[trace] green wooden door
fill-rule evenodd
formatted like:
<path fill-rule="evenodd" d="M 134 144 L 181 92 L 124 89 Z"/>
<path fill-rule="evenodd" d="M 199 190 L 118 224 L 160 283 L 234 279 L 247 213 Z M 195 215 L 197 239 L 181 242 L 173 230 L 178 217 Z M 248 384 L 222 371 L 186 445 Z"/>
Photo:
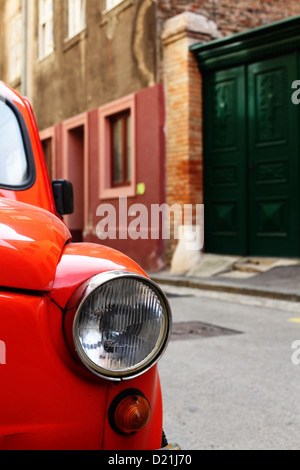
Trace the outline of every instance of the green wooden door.
<path fill-rule="evenodd" d="M 291 102 L 291 85 L 297 74 L 297 58 L 296 53 L 275 59 L 251 64 L 248 69 L 248 158 L 250 167 L 249 182 L 249 207 L 248 211 L 249 233 L 249 253 L 256 255 L 279 256 L 298 256 L 300 243 L 299 236 L 299 184 L 297 114 L 297 107 Z"/>
<path fill-rule="evenodd" d="M 246 160 L 245 156 L 246 152 L 246 105 L 245 100 L 239 98 L 245 96 L 245 70 L 244 66 L 234 68 L 210 74 L 204 82 L 204 143 L 205 147 L 204 170 L 204 199 L 205 229 L 205 251 L 215 253 L 247 254 L 247 215 L 245 211 L 247 191 L 245 184 Z"/>
<path fill-rule="evenodd" d="M 204 165 L 205 251 L 214 253 L 268 256 L 299 256 L 300 251 L 299 228 L 299 172 L 298 159 L 297 108 L 291 101 L 291 85 L 297 76 L 297 53 L 290 55 L 211 73 L 206 77 L 204 89 L 205 113 L 204 135 L 205 148 Z"/>

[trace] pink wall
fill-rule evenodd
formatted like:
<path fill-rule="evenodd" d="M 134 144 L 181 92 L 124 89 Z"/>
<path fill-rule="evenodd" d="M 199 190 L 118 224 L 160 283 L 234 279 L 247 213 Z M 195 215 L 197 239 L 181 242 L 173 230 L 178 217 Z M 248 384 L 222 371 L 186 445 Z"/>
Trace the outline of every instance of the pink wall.
<path fill-rule="evenodd" d="M 163 89 L 160 84 L 143 90 L 136 94 L 136 184 L 145 183 L 145 194 L 127 198 L 128 206 L 138 203 L 147 205 L 149 214 L 151 204 L 161 204 L 165 202 L 164 165 L 165 148 L 164 143 L 164 108 Z M 136 261 L 145 269 L 150 271 L 163 268 L 164 240 L 151 240 L 151 233 L 148 240 L 139 239 L 133 240 L 128 237 L 127 240 L 105 240 L 101 243 L 124 252 Z M 94 231 L 101 218 L 96 216 L 96 211 L 100 202 L 113 204 L 116 208 L 117 222 L 119 218 L 119 200 L 113 199 L 99 200 L 97 189 L 98 189 L 95 175 L 99 169 L 99 162 L 97 162 L 97 153 L 90 151 L 90 165 L 96 172 L 90 171 L 90 192 L 91 198 L 89 206 L 89 211 Z M 97 127 L 96 116 L 91 114 L 90 123 L 90 143 L 97 135 L 95 131 Z M 85 237 L 86 241 L 100 242 L 98 238 L 94 234 L 90 234 Z M 94 143 L 95 149 L 98 144 Z"/>
<path fill-rule="evenodd" d="M 144 89 L 134 95 L 135 133 L 135 184 L 144 183 L 145 187 L 145 194 L 128 197 L 127 202 L 128 206 L 138 203 L 147 205 L 149 215 L 149 233 L 148 240 L 141 239 L 133 240 L 128 237 L 124 240 L 99 240 L 96 233 L 97 224 L 102 220 L 96 214 L 99 203 L 112 204 L 116 208 L 117 222 L 119 218 L 119 200 L 116 194 L 110 199 L 100 200 L 100 190 L 101 178 L 100 172 L 103 166 L 100 160 L 106 158 L 102 151 L 103 146 L 100 119 L 99 108 L 85 113 L 85 121 L 84 144 L 87 151 L 83 178 L 86 186 L 82 192 L 84 200 L 85 214 L 83 232 L 83 240 L 103 244 L 112 247 L 125 253 L 136 261 L 146 270 L 151 271 L 163 268 L 164 241 L 160 239 L 151 239 L 150 226 L 150 204 L 161 204 L 165 202 L 165 182 L 164 178 L 165 160 L 164 125 L 164 103 L 163 88 L 160 84 Z M 64 129 L 71 129 L 71 119 L 56 126 L 54 134 L 55 144 L 55 177 L 59 178 L 71 176 L 65 174 L 65 168 L 69 168 L 71 155 L 66 144 Z M 78 125 L 75 115 L 74 119 L 74 126 Z M 117 239 L 119 228 L 117 223 Z M 128 222 L 134 219 L 128 217 Z M 119 104 L 114 101 L 113 106 Z"/>

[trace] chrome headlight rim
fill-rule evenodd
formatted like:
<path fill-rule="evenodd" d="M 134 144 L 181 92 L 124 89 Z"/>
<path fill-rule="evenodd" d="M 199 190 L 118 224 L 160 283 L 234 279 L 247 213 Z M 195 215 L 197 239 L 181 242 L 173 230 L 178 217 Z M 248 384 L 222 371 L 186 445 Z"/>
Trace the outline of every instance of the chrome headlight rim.
<path fill-rule="evenodd" d="M 75 293 L 70 303 L 70 310 L 75 310 L 72 326 L 72 341 L 76 354 L 81 362 L 90 372 L 99 377 L 108 380 L 115 381 L 128 380 L 139 376 L 151 368 L 157 363 L 164 353 L 169 342 L 171 333 L 172 319 L 171 309 L 167 297 L 161 288 L 155 282 L 141 274 L 129 271 L 110 271 L 95 275 L 83 284 Z M 158 297 L 160 302 L 164 308 L 165 314 L 159 338 L 155 347 L 145 359 L 130 369 L 126 370 L 118 370 L 114 371 L 100 367 L 89 358 L 83 349 L 78 333 L 80 316 L 83 308 L 89 297 L 93 295 L 96 290 L 108 283 L 123 278 L 131 278 L 147 285 L 153 290 Z"/>

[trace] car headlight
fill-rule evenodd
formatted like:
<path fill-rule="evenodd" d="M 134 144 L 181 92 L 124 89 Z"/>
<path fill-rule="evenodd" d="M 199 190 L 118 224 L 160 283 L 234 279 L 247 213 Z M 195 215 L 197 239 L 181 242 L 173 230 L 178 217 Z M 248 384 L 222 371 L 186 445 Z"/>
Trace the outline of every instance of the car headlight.
<path fill-rule="evenodd" d="M 69 304 L 65 318 L 65 330 L 72 330 L 72 343 L 79 358 L 86 367 L 95 374 L 108 379 L 115 380 L 129 379 L 142 373 L 151 367 L 161 356 L 169 340 L 171 325 L 171 311 L 166 297 L 158 286 L 146 277 L 128 272 L 109 272 L 94 276 L 74 294 Z"/>

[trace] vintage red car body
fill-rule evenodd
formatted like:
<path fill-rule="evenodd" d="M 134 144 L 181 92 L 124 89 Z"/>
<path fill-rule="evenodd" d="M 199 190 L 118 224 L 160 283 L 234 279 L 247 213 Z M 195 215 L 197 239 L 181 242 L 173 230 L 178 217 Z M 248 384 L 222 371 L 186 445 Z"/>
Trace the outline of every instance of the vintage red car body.
<path fill-rule="evenodd" d="M 159 376 L 156 363 L 138 375 L 127 380 L 109 380 L 92 373 L 73 357 L 68 346 L 63 325 L 66 306 L 76 291 L 91 278 L 107 272 L 130 273 L 146 278 L 144 271 L 133 261 L 123 254 L 101 245 L 85 243 L 72 243 L 70 232 L 57 212 L 36 123 L 29 102 L 0 82 L 0 95 L 2 100 L 13 105 L 15 112 L 19 113 L 30 143 L 35 166 L 35 177 L 28 187 L 16 190 L 0 184 L 0 342 L 2 346 L 0 360 L 0 449 L 158 449 L 162 447 L 163 424 L 162 401 Z M 109 419 L 109 409 L 116 396 L 127 390 L 141 391 L 150 405 L 151 415 L 147 423 L 138 432 L 125 434 L 115 431 Z"/>

